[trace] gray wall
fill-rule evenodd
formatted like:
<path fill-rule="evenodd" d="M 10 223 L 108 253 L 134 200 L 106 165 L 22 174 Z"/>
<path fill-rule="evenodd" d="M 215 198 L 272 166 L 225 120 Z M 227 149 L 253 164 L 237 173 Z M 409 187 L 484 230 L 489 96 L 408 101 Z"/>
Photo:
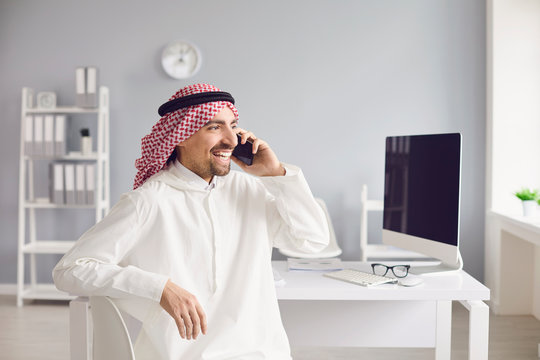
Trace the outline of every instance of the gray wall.
<path fill-rule="evenodd" d="M 178 88 L 194 82 L 208 82 L 232 93 L 237 100 L 241 125 L 269 142 L 283 161 L 301 166 L 314 194 L 326 199 L 346 260 L 359 258 L 359 207 L 360 185 L 367 183 L 371 198 L 383 198 L 384 136 L 422 133 L 463 132 L 463 154 L 461 248 L 466 270 L 479 279 L 483 278 L 485 120 L 485 4 L 483 0 L 442 0 L 274 1 L 270 2 L 240 1 L 90 1 L 0 1 L 0 107 L 3 127 L 0 136 L 2 159 L 1 194 L 0 283 L 15 283 L 16 277 L 18 162 L 21 87 L 30 86 L 38 91 L 55 90 L 61 105 L 74 104 L 74 68 L 80 65 L 99 66 L 101 84 L 109 86 L 111 94 L 111 198 L 113 205 L 122 193 L 131 189 L 135 169 L 133 163 L 140 154 L 140 140 L 158 119 L 157 108 Z M 176 39 L 190 40 L 202 50 L 203 66 L 195 77 L 181 82 L 168 78 L 160 67 L 160 52 L 165 44 Z M 38 211 L 38 229 L 42 239 L 74 239 L 91 225 L 92 212 L 55 211 Z M 59 257 L 42 255 L 38 260 L 41 281 L 50 281 L 50 270 Z M 370 217 L 370 239 L 374 242 L 380 241 L 381 214 Z M 72 126 L 75 130 L 92 121 L 84 117 Z"/>

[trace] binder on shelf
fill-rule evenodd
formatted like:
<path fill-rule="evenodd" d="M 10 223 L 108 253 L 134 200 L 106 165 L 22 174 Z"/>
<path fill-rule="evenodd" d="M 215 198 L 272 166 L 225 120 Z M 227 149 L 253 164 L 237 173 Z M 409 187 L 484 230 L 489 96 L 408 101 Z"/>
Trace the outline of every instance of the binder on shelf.
<path fill-rule="evenodd" d="M 98 105 L 98 71 L 97 67 L 90 66 L 88 67 L 78 67 L 76 70 L 76 102 L 77 106 L 85 108 L 96 108 Z"/>
<path fill-rule="evenodd" d="M 65 129 L 66 117 L 65 115 L 55 115 L 55 123 L 54 154 L 57 156 L 64 156 L 66 153 L 66 133 Z"/>
<path fill-rule="evenodd" d="M 34 154 L 33 153 L 33 127 L 34 129 L 33 122 L 33 116 L 29 115 L 26 115 L 24 121 L 25 121 L 24 126 L 25 126 L 24 149 L 24 153 L 29 156 Z"/>
<path fill-rule="evenodd" d="M 75 193 L 75 164 L 64 163 L 65 189 L 65 204 L 72 205 L 76 204 Z"/>
<path fill-rule="evenodd" d="M 86 164 L 86 186 L 87 204 L 94 205 L 96 201 L 95 200 L 95 164 Z"/>
<path fill-rule="evenodd" d="M 42 155 L 43 153 L 43 116 L 34 116 L 34 140 L 33 155 Z"/>
<path fill-rule="evenodd" d="M 76 68 L 76 105 L 79 107 L 85 107 L 86 103 L 86 72 L 84 67 L 80 67 Z"/>
<path fill-rule="evenodd" d="M 50 202 L 59 205 L 64 204 L 64 174 L 63 163 L 53 162 L 49 164 L 50 168 Z"/>
<path fill-rule="evenodd" d="M 50 157 L 54 156 L 54 115 L 45 115 L 44 120 L 44 155 Z"/>
<path fill-rule="evenodd" d="M 85 177 L 85 164 L 76 164 L 76 184 L 75 188 L 76 192 L 76 204 L 80 205 L 84 205 L 86 204 Z"/>
<path fill-rule="evenodd" d="M 86 70 L 86 106 L 91 108 L 98 107 L 97 82 L 97 67 L 87 67 Z"/>

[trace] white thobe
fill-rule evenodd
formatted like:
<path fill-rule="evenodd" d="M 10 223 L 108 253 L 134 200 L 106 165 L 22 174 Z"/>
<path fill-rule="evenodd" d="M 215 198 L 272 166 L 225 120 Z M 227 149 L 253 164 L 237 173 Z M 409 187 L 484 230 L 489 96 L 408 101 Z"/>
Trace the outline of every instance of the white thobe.
<path fill-rule="evenodd" d="M 310 252 L 318 252 L 328 244 L 328 226 L 322 211 L 314 199 L 300 169 L 286 164 L 287 176 L 255 177 L 234 170 L 224 177 L 214 177 L 210 185 L 177 162 L 153 176 L 137 189 L 124 194 L 104 219 L 89 229 L 63 257 L 53 270 L 53 278 L 58 289 L 82 296 L 101 295 L 112 297 L 120 308 L 140 320 L 142 327 L 134 347 L 136 359 L 220 359 L 291 359 L 289 343 L 281 321 L 271 265 L 272 246 Z M 207 316 L 207 335 L 200 334 L 196 340 L 181 339 L 174 319 L 159 305 L 164 286 L 168 279 L 195 295 Z"/>

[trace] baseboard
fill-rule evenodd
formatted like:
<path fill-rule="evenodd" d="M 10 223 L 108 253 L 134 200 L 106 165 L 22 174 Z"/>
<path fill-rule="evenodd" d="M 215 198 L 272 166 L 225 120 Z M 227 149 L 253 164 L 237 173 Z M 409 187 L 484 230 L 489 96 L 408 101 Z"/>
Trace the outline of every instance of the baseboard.
<path fill-rule="evenodd" d="M 16 295 L 17 293 L 17 284 L 1 284 L 0 282 L 0 295 Z"/>

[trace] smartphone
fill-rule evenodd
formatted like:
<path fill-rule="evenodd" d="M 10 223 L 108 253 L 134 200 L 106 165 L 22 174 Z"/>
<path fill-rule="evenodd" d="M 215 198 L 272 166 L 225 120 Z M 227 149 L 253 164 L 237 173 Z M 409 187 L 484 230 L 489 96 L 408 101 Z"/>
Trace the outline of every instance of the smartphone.
<path fill-rule="evenodd" d="M 252 165 L 253 159 L 254 154 L 252 153 L 253 147 L 251 142 L 248 141 L 247 140 L 245 144 L 241 144 L 241 136 L 237 134 L 238 142 L 238 144 L 233 151 L 232 154 L 234 156 L 244 163 L 249 166 Z"/>

